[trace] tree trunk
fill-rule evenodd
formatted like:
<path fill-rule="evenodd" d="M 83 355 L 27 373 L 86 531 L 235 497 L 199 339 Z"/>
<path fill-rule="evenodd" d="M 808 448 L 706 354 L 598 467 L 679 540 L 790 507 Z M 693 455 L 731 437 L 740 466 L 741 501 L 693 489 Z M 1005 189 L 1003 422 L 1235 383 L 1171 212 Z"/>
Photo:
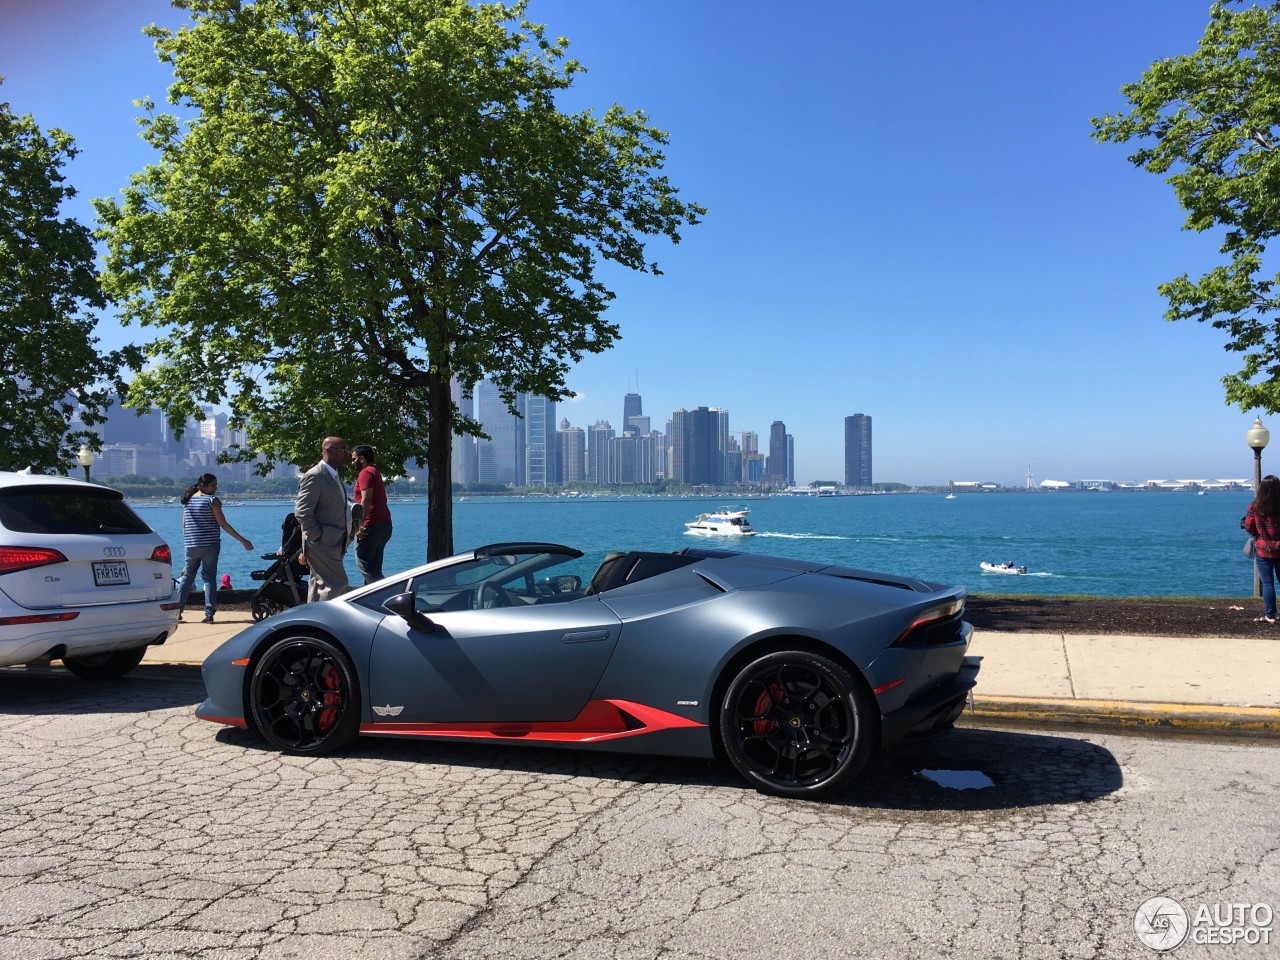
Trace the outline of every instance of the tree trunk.
<path fill-rule="evenodd" d="M 428 424 L 427 479 L 428 505 L 427 558 L 428 562 L 448 557 L 454 554 L 452 511 L 452 472 L 451 468 L 453 431 L 452 412 L 449 377 L 431 373 L 428 388 L 429 420 Z"/>

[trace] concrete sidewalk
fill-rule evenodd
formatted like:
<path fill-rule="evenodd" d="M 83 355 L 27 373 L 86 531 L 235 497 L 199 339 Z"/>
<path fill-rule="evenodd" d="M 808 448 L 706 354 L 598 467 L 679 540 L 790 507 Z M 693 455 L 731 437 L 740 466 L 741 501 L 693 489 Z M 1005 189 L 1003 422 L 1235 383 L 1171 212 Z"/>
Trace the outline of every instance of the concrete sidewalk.
<path fill-rule="evenodd" d="M 1274 638 L 1178 638 L 1150 636 L 1019 633 L 976 631 L 969 653 L 984 658 L 969 720 L 1137 727 L 1280 737 L 1280 628 Z M 195 668 L 221 643 L 253 622 L 248 613 L 220 612 L 216 624 L 200 624 L 198 608 L 189 608 L 175 635 L 162 646 L 148 648 L 143 665 Z"/>

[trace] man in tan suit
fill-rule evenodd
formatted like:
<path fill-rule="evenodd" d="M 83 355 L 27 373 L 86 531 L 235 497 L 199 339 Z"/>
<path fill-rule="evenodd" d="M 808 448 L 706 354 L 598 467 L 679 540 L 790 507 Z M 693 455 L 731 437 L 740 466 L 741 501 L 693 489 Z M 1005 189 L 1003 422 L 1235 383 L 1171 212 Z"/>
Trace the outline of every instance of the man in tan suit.
<path fill-rule="evenodd" d="M 310 568 L 307 602 L 330 599 L 348 591 L 349 583 L 343 560 L 348 539 L 348 508 L 346 491 L 338 472 L 347 459 L 347 446 L 342 438 L 330 436 L 323 441 L 321 461 L 301 476 L 294 513 L 303 533 L 302 560 Z"/>

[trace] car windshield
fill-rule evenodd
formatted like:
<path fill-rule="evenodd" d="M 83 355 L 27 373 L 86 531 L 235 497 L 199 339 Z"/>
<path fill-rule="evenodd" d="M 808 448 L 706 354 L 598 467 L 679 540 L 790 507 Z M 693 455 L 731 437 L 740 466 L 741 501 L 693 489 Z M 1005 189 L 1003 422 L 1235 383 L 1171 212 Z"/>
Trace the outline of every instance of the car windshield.
<path fill-rule="evenodd" d="M 0 490 L 0 526 L 17 533 L 48 535 L 89 534 L 150 534 L 152 529 L 125 504 L 120 494 L 114 490 L 54 485 L 29 485 Z"/>

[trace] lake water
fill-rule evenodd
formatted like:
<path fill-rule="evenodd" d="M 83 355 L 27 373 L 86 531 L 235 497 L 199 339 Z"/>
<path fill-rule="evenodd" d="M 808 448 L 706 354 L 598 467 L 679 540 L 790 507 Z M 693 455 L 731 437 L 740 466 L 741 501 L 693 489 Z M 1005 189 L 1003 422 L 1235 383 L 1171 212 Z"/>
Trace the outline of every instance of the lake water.
<path fill-rule="evenodd" d="M 962 494 L 949 501 L 941 493 L 814 498 L 778 497 L 755 501 L 658 498 L 472 498 L 454 502 L 455 548 L 460 550 L 492 542 L 534 540 L 563 543 L 596 555 L 619 549 L 673 551 L 696 543 L 886 571 L 968 588 L 972 593 L 1071 594 L 1114 596 L 1248 596 L 1252 591 L 1252 562 L 1240 553 L 1245 537 L 1238 524 L 1252 496 L 1246 491 L 1208 493 L 1048 493 Z M 219 573 L 229 573 L 236 588 L 255 588 L 249 572 L 269 565 L 259 556 L 278 547 L 281 520 L 293 508 L 290 500 L 226 503 L 227 520 L 256 545 L 252 554 L 224 534 Z M 391 503 L 395 533 L 387 548 L 385 570 L 388 574 L 426 561 L 426 502 L 418 501 Z M 701 512 L 737 505 L 749 507 L 757 537 L 712 540 L 684 533 L 684 524 Z M 143 518 L 175 548 L 175 575 L 183 562 L 180 505 L 134 505 Z M 981 561 L 1026 565 L 1025 577 L 980 572 Z M 353 582 L 357 582 L 353 552 L 346 563 Z"/>

